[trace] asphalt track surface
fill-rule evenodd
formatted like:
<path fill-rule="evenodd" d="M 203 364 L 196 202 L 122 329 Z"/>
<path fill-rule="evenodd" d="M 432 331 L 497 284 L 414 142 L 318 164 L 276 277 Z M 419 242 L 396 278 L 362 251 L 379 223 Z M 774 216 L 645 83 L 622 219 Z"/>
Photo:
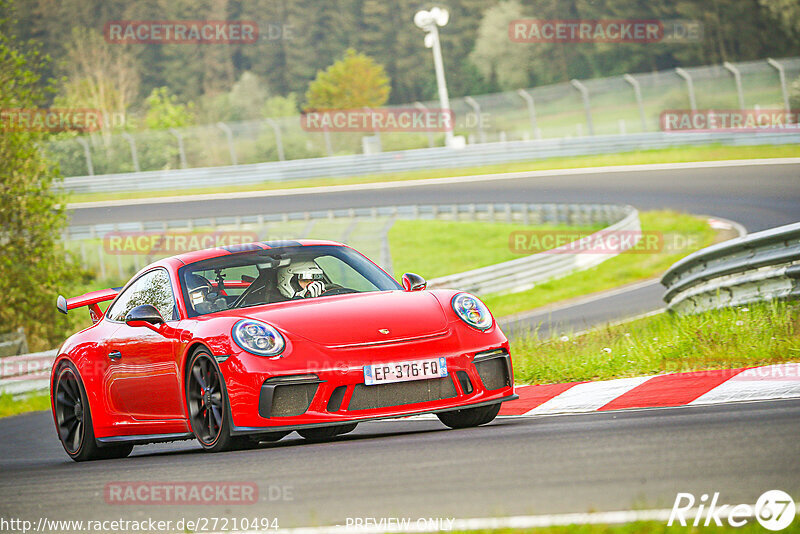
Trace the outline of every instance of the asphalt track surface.
<path fill-rule="evenodd" d="M 754 503 L 762 492 L 780 488 L 796 498 L 800 493 L 800 399 L 710 406 L 604 412 L 576 415 L 502 418 L 485 427 L 448 431 L 435 419 L 364 423 L 353 433 L 328 443 L 310 444 L 293 434 L 278 443 L 263 444 L 258 449 L 213 455 L 203 453 L 195 442 L 135 447 L 132 458 L 76 464 L 69 460 L 56 439 L 49 414 L 39 413 L 4 419 L 0 442 L 0 518 L 61 519 L 191 519 L 199 517 L 277 517 L 281 527 L 346 524 L 347 517 L 466 518 L 640 509 L 671 508 L 678 492 L 720 494 L 720 503 Z M 120 505 L 105 502 L 105 484 L 126 481 L 219 481 L 255 482 L 259 487 L 259 503 L 234 507 L 218 506 Z"/>
<path fill-rule="evenodd" d="M 37 519 L 190 519 L 200 517 L 277 517 L 281 527 L 343 524 L 348 517 L 464 518 L 671 507 L 678 492 L 720 493 L 720 503 L 753 503 L 765 490 L 782 489 L 797 499 L 800 494 L 800 400 L 538 417 L 501 418 L 486 427 L 451 431 L 434 419 L 362 423 L 356 431 L 327 444 L 308 444 L 294 434 L 275 444 L 262 444 L 258 449 L 214 455 L 204 454 L 194 441 L 137 447 L 129 459 L 75 464 L 63 453 L 48 413 L 29 414 L 0 420 L 0 517 Z M 733 219 L 753 231 L 800 220 L 800 164 L 784 164 L 637 173 L 615 172 L 582 176 L 560 176 L 303 195 L 74 210 L 72 224 L 274 212 L 397 204 L 504 201 L 549 202 L 629 203 L 640 209 L 669 208 Z M 259 485 L 260 503 L 247 506 L 123 506 L 105 503 L 105 484 L 124 481 L 219 481 L 255 482 Z M 616 295 L 526 317 L 527 323 L 547 319 L 580 328 L 602 321 L 660 308 L 660 287 L 647 283 Z M 289 498 L 272 499 L 283 490 Z"/>

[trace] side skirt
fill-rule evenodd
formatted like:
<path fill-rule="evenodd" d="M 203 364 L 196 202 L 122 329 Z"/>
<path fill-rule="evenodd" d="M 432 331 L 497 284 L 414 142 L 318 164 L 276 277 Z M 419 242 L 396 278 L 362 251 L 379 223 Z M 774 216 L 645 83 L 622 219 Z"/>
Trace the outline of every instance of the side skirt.
<path fill-rule="evenodd" d="M 188 440 L 194 439 L 193 433 L 176 433 L 174 434 L 162 434 L 142 435 L 118 436 L 95 438 L 100 447 L 104 447 L 122 444 L 131 444 L 136 445 L 152 443 L 158 443 Z"/>

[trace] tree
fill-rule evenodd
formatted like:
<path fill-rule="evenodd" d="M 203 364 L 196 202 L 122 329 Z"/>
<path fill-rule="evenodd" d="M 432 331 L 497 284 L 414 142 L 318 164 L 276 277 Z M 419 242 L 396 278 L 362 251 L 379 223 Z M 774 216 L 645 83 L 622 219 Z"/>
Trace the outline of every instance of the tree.
<path fill-rule="evenodd" d="M 797 38 L 800 38 L 800 4 L 795 0 L 758 0 L 761 5 L 768 9 L 771 14 L 779 19 L 783 27 L 787 33 L 792 34 Z"/>
<path fill-rule="evenodd" d="M 268 98 L 263 107 L 262 114 L 264 117 L 271 118 L 290 117 L 299 115 L 297 96 L 295 93 L 289 93 L 289 95 L 285 97 L 281 96 L 275 96 Z"/>
<path fill-rule="evenodd" d="M 138 95 L 139 76 L 134 57 L 119 46 L 107 43 L 98 31 L 77 27 L 72 30 L 72 38 L 66 49 L 66 68 L 67 78 L 59 104 L 69 107 L 98 109 L 108 116 L 116 114 L 125 114 Z M 105 129 L 111 125 L 110 121 L 103 125 Z"/>
<path fill-rule="evenodd" d="M 501 89 L 506 90 L 529 86 L 529 78 L 524 59 L 530 53 L 527 44 L 510 41 L 508 31 L 509 25 L 513 20 L 522 18 L 522 9 L 518 0 L 508 0 L 486 10 L 480 24 L 474 50 L 470 55 L 470 59 L 486 80 L 496 80 Z"/>
<path fill-rule="evenodd" d="M 343 59 L 336 62 L 325 71 L 318 72 L 316 78 L 309 86 L 306 96 L 307 101 L 306 109 L 353 109 L 365 107 L 379 108 L 387 101 L 390 91 L 390 81 L 382 66 L 378 64 L 371 58 L 352 49 L 348 49 Z"/>
<path fill-rule="evenodd" d="M 26 131 L 5 127 L 0 132 L 0 256 L 0 292 L 3 296 L 3 304 L 0 308 L 0 323 L 5 331 L 23 326 L 28 338 L 28 345 L 33 350 L 51 349 L 64 334 L 57 326 L 65 322 L 57 318 L 55 303 L 59 287 L 72 282 L 74 272 L 60 244 L 60 235 L 65 223 L 63 198 L 53 191 L 59 176 L 57 170 L 44 156 L 37 145 L 45 137 L 41 132 Z M 41 71 L 46 60 L 35 51 L 23 53 L 15 47 L 16 36 L 9 34 L 9 20 L 0 20 L 0 109 L 37 108 L 45 102 L 45 94 L 40 85 Z M 0 12 L 7 12 L 11 4 L 6 0 L 0 0 Z"/>
<path fill-rule="evenodd" d="M 193 104 L 186 105 L 179 103 L 176 96 L 170 94 L 168 87 L 162 87 L 153 90 L 146 100 L 147 109 L 144 121 L 147 128 L 160 130 L 187 126 L 193 123 Z"/>

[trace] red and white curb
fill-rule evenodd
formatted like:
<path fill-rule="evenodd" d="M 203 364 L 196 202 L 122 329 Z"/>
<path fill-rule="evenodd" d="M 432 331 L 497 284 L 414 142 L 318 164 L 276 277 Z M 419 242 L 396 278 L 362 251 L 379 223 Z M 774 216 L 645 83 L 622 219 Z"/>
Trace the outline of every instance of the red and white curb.
<path fill-rule="evenodd" d="M 499 416 L 541 415 L 605 411 L 634 408 L 676 407 L 681 406 L 720 404 L 730 402 L 800 398 L 800 363 L 788 363 L 750 368 L 689 372 L 591 382 L 581 382 L 541 385 L 520 385 L 515 388 L 520 399 L 504 403 Z"/>

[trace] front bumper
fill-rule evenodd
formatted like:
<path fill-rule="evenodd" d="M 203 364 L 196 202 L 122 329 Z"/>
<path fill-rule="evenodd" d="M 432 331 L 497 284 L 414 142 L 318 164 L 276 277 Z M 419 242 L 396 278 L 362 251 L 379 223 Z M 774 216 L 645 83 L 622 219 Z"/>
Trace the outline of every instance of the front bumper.
<path fill-rule="evenodd" d="M 232 434 L 252 434 L 336 425 L 348 423 L 447 411 L 493 404 L 515 399 L 512 364 L 507 342 L 504 337 L 488 347 L 484 343 L 480 350 L 455 351 L 449 335 L 440 339 L 426 341 L 424 348 L 399 345 L 376 348 L 361 348 L 340 358 L 323 358 L 318 361 L 306 360 L 306 366 L 291 366 L 289 358 L 274 361 L 274 368 L 260 372 L 252 367 L 256 364 L 263 366 L 264 359 L 248 355 L 229 359 L 221 365 L 229 395 L 233 422 Z M 448 377 L 368 386 L 364 384 L 363 366 L 369 363 L 388 363 L 443 356 L 447 359 Z"/>

